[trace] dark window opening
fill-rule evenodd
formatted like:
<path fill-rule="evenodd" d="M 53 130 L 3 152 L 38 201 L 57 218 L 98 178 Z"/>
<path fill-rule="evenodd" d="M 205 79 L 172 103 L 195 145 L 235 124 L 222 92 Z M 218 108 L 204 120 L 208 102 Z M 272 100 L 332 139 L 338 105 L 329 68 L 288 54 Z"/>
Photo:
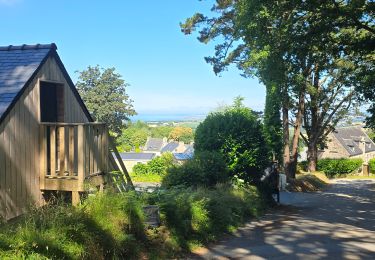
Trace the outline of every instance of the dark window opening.
<path fill-rule="evenodd" d="M 61 85 L 45 82 L 40 82 L 40 102 L 41 122 L 64 122 L 64 106 L 63 85 Z"/>

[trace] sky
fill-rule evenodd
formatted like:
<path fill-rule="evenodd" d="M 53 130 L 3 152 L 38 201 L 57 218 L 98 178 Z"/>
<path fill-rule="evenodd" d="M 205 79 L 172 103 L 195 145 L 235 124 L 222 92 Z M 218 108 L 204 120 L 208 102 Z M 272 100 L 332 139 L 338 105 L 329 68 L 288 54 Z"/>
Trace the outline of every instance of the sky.
<path fill-rule="evenodd" d="M 242 95 L 245 99 L 245 104 L 255 110 L 264 110 L 265 88 L 255 79 L 244 78 L 240 76 L 240 71 L 233 67 L 219 76 L 214 75 L 211 66 L 204 61 L 204 57 L 214 55 L 214 43 L 206 45 L 196 40 L 197 34 L 187 36 L 182 33 L 178 24 L 198 11 L 208 15 L 213 2 L 209 0 L 205 1 L 191 0 L 139 0 L 135 1 L 125 0 L 100 1 L 96 0 L 0 0 L 0 46 L 43 43 L 56 43 L 60 57 L 73 81 L 77 81 L 78 73 L 91 65 L 99 65 L 104 68 L 115 67 L 117 71 L 130 86 L 127 91 L 139 116 L 151 115 L 173 115 L 180 114 L 193 116 L 207 113 L 222 104 L 230 104 L 235 96 Z"/>

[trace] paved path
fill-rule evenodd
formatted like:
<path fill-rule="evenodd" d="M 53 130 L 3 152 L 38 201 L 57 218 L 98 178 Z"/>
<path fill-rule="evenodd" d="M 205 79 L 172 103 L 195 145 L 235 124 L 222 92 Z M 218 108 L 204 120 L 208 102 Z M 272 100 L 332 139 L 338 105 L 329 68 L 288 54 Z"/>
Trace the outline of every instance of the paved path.
<path fill-rule="evenodd" d="M 224 239 L 208 249 L 202 248 L 194 253 L 193 259 L 326 259 L 375 259 L 375 180 L 335 180 L 326 192 L 311 193 L 281 193 L 282 206 L 276 211 L 268 214 L 258 221 L 254 221 L 239 229 L 235 235 Z"/>

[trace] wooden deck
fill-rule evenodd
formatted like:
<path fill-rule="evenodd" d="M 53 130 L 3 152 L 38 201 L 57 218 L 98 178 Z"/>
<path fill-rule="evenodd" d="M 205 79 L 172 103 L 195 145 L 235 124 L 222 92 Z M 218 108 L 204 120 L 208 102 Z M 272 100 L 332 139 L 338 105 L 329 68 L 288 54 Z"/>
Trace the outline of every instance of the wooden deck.
<path fill-rule="evenodd" d="M 102 188 L 105 182 L 105 176 L 109 171 L 109 164 L 110 160 L 109 147 L 110 142 L 107 129 L 104 123 L 40 123 L 40 151 L 41 155 L 40 166 L 40 190 L 72 191 L 72 200 L 73 204 L 79 203 L 79 192 L 85 191 L 85 187 L 89 185 Z"/>

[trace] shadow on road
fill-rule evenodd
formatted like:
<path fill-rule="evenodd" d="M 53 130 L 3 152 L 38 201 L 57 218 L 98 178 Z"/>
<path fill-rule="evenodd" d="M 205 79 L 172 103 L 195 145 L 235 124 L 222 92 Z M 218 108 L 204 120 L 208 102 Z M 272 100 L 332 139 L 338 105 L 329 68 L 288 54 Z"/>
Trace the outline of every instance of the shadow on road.
<path fill-rule="evenodd" d="M 241 228 L 232 236 L 221 241 L 208 249 L 199 249 L 192 255 L 192 259 L 375 259 L 375 182 L 370 180 L 336 180 L 326 192 L 312 193 L 282 193 L 282 205 L 276 211 L 266 215 L 259 221 L 254 221 Z"/>

